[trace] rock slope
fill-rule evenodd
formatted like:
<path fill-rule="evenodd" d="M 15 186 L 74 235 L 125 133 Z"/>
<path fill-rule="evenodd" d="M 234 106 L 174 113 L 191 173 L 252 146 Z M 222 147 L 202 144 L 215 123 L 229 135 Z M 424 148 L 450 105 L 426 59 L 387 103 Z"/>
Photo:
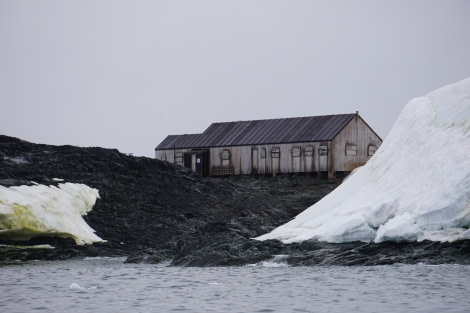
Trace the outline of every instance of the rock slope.
<path fill-rule="evenodd" d="M 27 185 L 33 182 L 48 185 L 57 185 L 57 177 L 65 182 L 80 183 L 99 190 L 100 197 L 85 220 L 105 242 L 86 246 L 77 246 L 73 240 L 57 238 L 38 237 L 25 242 L 12 242 L 0 236 L 0 262 L 8 264 L 17 260 L 45 259 L 49 260 L 88 256 L 126 256 L 128 262 L 140 262 L 155 263 L 166 261 L 173 265 L 190 266 L 223 266 L 256 263 L 283 255 L 282 261 L 294 265 L 336 264 L 341 265 L 364 265 L 425 262 L 430 263 L 470 263 L 470 244 L 466 241 L 450 244 L 426 242 L 411 244 L 385 243 L 380 244 L 355 242 L 346 244 L 329 244 L 312 241 L 289 245 L 273 240 L 262 242 L 249 239 L 261 235 L 290 220 L 306 208 L 321 199 L 339 184 L 340 180 L 326 181 L 318 178 L 292 176 L 258 177 L 204 178 L 187 169 L 162 161 L 123 154 L 116 150 L 94 147 L 88 148 L 35 144 L 11 137 L 0 135 L 0 185 L 7 186 Z M 56 249 L 30 249 L 23 245 L 49 244 Z"/>

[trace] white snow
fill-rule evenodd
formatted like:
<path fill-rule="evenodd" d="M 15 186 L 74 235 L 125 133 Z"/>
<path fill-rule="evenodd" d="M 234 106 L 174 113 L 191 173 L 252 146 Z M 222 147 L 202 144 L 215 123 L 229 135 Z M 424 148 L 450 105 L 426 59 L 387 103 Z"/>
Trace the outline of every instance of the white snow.
<path fill-rule="evenodd" d="M 58 187 L 42 185 L 9 187 L 0 186 L 0 237 L 15 240 L 22 240 L 37 236 L 56 236 L 73 238 L 77 244 L 89 244 L 103 240 L 97 236 L 92 228 L 83 220 L 82 216 L 87 214 L 91 210 L 99 196 L 98 190 L 89 187 L 83 184 L 61 183 Z"/>
<path fill-rule="evenodd" d="M 427 240 L 449 242 L 464 239 L 470 239 L 470 172 L 470 77 L 457 83 L 440 88 L 423 97 L 413 99 L 404 108 L 386 139 L 373 157 L 362 167 L 357 169 L 337 188 L 323 199 L 300 214 L 295 219 L 256 239 L 260 240 L 277 239 L 287 243 L 298 242 L 310 239 L 336 243 L 354 241 L 418 241 Z"/>

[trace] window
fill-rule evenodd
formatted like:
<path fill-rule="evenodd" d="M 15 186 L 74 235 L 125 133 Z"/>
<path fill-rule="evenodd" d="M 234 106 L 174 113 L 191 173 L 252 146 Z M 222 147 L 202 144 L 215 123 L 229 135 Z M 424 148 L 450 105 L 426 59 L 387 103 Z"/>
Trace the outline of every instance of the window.
<path fill-rule="evenodd" d="M 313 146 L 307 146 L 304 148 L 304 152 L 305 156 L 313 156 Z"/>
<path fill-rule="evenodd" d="M 345 150 L 346 155 L 351 156 L 356 156 L 357 154 L 357 146 L 355 145 L 347 144 Z"/>
<path fill-rule="evenodd" d="M 374 155 L 377 150 L 377 147 L 374 145 L 369 145 L 368 148 L 368 156 L 370 156 Z"/>
<path fill-rule="evenodd" d="M 260 157 L 261 159 L 265 159 L 266 157 L 266 150 L 267 149 L 264 148 L 260 149 Z"/>
<path fill-rule="evenodd" d="M 328 155 L 328 146 L 326 145 L 320 145 L 319 148 L 319 154 L 320 156 L 324 156 Z"/>
<path fill-rule="evenodd" d="M 166 161 L 167 160 L 166 153 L 162 153 L 160 158 L 162 161 Z"/>
<path fill-rule="evenodd" d="M 183 153 L 179 152 L 177 153 L 175 153 L 175 163 L 179 163 L 182 164 L 183 162 Z"/>
<path fill-rule="evenodd" d="M 229 150 L 222 150 L 221 155 L 221 159 L 224 160 L 230 160 L 230 157 L 231 155 Z"/>
<path fill-rule="evenodd" d="M 301 148 L 299 147 L 293 147 L 292 150 L 292 156 L 295 157 L 300 157 L 301 155 Z"/>
<path fill-rule="evenodd" d="M 278 147 L 273 147 L 271 151 L 271 157 L 274 158 L 279 158 L 280 156 L 280 148 Z"/>

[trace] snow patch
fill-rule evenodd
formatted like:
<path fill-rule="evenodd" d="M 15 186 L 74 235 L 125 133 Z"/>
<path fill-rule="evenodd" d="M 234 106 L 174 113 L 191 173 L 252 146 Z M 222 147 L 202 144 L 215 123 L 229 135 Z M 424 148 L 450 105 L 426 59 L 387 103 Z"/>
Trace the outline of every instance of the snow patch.
<path fill-rule="evenodd" d="M 470 124 L 470 77 L 457 83 L 440 88 L 423 97 L 413 99 L 405 106 L 384 142 L 367 164 L 353 172 L 346 181 L 323 199 L 300 214 L 295 219 L 256 239 L 260 240 L 277 239 L 287 243 L 298 242 L 311 239 L 329 242 L 370 241 L 453 241 L 470 238 Z"/>
<path fill-rule="evenodd" d="M 55 236 L 72 238 L 80 245 L 104 241 L 94 234 L 94 230 L 83 220 L 82 216 L 87 214 L 91 210 L 99 196 L 98 190 L 89 187 L 83 184 L 63 183 L 57 187 L 43 185 L 7 187 L 0 186 L 0 238 L 15 240 L 26 240 L 38 236 Z"/>

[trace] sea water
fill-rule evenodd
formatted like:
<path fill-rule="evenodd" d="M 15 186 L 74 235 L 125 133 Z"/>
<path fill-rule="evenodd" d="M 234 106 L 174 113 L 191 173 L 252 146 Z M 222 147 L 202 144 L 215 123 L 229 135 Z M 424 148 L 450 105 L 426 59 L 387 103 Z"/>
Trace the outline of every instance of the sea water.
<path fill-rule="evenodd" d="M 0 312 L 26 312 L 428 312 L 467 312 L 470 292 L 470 266 L 456 265 L 394 265 L 365 267 L 361 266 L 346 267 L 332 266 L 290 267 L 278 262 L 268 262 L 250 266 L 194 268 L 144 264 L 126 264 L 119 258 L 100 258 L 94 259 L 45 262 L 40 261 L 0 267 Z"/>

